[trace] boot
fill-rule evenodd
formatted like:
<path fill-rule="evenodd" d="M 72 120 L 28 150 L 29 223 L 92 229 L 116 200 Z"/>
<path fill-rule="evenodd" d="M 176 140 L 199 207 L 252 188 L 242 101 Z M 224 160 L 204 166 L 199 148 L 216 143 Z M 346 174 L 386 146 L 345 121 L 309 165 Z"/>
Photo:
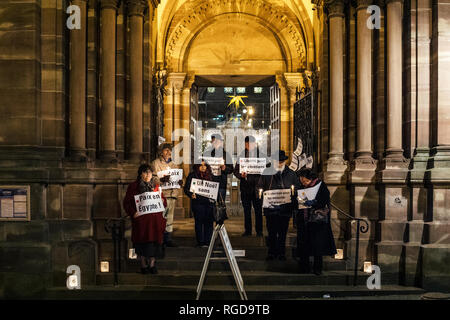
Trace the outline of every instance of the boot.
<path fill-rule="evenodd" d="M 171 232 L 169 233 L 168 231 L 167 235 L 167 239 L 166 246 L 169 247 L 179 247 L 173 242 L 172 238 L 172 234 Z"/>

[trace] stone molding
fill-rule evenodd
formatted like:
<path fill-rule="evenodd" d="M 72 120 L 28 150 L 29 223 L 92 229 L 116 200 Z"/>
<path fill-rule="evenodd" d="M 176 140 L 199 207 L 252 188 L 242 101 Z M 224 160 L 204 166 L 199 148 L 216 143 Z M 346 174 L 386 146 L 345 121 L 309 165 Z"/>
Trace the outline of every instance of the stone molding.
<path fill-rule="evenodd" d="M 127 15 L 130 16 L 139 16 L 143 17 L 145 11 L 148 6 L 146 1 L 144 0 L 127 0 Z"/>
<path fill-rule="evenodd" d="M 368 8 L 368 6 L 376 4 L 374 0 L 356 0 L 355 5 L 356 3 L 356 11 Z"/>
<path fill-rule="evenodd" d="M 121 0 L 101 0 L 101 9 L 112 9 L 117 10 L 119 6 L 119 1 Z"/>
<path fill-rule="evenodd" d="M 333 0 L 329 1 L 325 1 L 325 6 L 328 12 L 328 18 L 339 17 L 344 18 L 345 16 L 344 10 L 345 6 L 345 4 L 343 0 Z"/>

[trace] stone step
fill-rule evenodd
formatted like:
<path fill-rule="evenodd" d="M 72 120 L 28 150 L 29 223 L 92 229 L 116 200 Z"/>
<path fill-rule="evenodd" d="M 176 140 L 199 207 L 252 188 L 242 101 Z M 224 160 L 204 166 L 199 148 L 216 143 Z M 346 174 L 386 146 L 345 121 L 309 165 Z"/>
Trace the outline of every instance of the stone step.
<path fill-rule="evenodd" d="M 346 297 L 350 299 L 353 297 L 357 298 L 366 297 L 399 295 L 404 297 L 409 296 L 419 299 L 425 290 L 419 288 L 394 285 L 388 285 L 382 286 L 380 290 L 369 290 L 365 285 L 361 286 L 348 286 L 326 285 L 315 286 L 307 285 L 290 286 L 280 285 L 272 286 L 268 287 L 264 285 L 248 285 L 244 287 L 249 300 L 307 299 L 316 298 L 321 298 L 326 294 L 330 295 L 330 299 Z M 80 290 L 69 290 L 64 287 L 56 287 L 48 289 L 41 299 L 60 300 L 68 299 L 73 300 L 102 300 L 106 299 L 111 300 L 193 300 L 196 296 L 196 286 L 189 285 L 181 286 L 139 285 L 122 285 L 116 286 L 100 285 L 98 286 L 88 286 L 84 287 Z M 203 289 L 200 300 L 231 300 L 240 298 L 237 289 L 233 286 L 206 285 Z"/>
<path fill-rule="evenodd" d="M 278 272 L 256 271 L 250 272 L 245 270 L 241 275 L 245 286 L 250 285 L 259 285 L 263 283 L 267 286 L 280 285 L 353 285 L 353 272 L 345 271 L 328 271 L 319 276 L 312 274 L 284 273 Z M 188 271 L 176 272 L 168 270 L 159 270 L 158 274 L 154 275 L 145 275 L 138 273 L 122 273 L 118 274 L 118 283 L 121 285 L 158 285 L 165 286 L 190 285 L 194 286 L 198 284 L 201 271 Z M 209 271 L 206 276 L 204 285 L 234 285 L 235 281 L 231 271 Z M 99 273 L 96 278 L 97 280 L 96 285 L 110 285 L 114 283 L 114 275 L 110 273 L 104 274 Z M 365 285 L 369 275 L 359 271 L 357 281 L 357 285 Z"/>
<path fill-rule="evenodd" d="M 243 237 L 238 235 L 229 235 L 230 242 L 233 248 L 238 247 L 244 248 L 257 247 L 266 247 L 266 235 L 263 237 L 258 237 L 255 235 L 247 237 Z M 176 244 L 185 247 L 193 247 L 196 245 L 196 241 L 195 236 L 187 234 L 178 235 L 180 234 L 174 234 L 173 239 Z M 286 246 L 296 246 L 296 234 L 288 234 L 286 241 Z M 221 243 L 219 236 L 215 243 Z"/>
<path fill-rule="evenodd" d="M 191 258 L 192 257 L 206 257 L 207 252 L 209 248 L 186 247 L 168 247 L 165 252 L 167 257 Z M 251 247 L 233 246 L 233 250 L 245 250 L 245 258 L 253 259 L 258 260 L 264 260 L 268 253 L 268 248 L 265 246 L 255 247 Z M 220 255 L 225 256 L 222 245 L 216 245 L 214 248 L 213 255 L 216 251 Z M 293 255 L 293 251 L 296 247 L 288 246 L 286 248 L 286 257 L 291 258 Z M 333 260 L 336 260 L 332 257 L 324 257 L 324 261 Z"/>
<path fill-rule="evenodd" d="M 238 266 L 241 271 L 262 271 L 285 272 L 297 273 L 299 267 L 298 262 L 292 259 L 288 259 L 285 261 L 280 261 L 276 260 L 272 261 L 258 260 L 254 260 L 246 258 L 237 258 Z M 175 257 L 167 257 L 167 258 L 159 260 L 157 262 L 158 269 L 176 271 L 201 271 L 204 263 L 204 258 L 196 258 L 182 259 Z M 323 262 L 323 271 L 346 271 L 351 269 L 347 267 L 347 262 L 344 260 L 329 260 Z M 219 260 L 210 261 L 209 270 L 216 271 L 226 271 L 231 270 L 227 258 L 222 258 Z M 138 272 L 140 269 L 140 265 L 138 261 L 134 260 L 128 260 L 125 266 L 124 272 Z"/>

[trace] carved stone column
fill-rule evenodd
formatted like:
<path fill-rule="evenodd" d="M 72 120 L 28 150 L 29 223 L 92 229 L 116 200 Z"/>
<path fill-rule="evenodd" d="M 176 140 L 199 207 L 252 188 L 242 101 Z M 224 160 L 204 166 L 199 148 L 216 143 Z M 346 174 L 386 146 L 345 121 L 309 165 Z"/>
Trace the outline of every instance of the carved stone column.
<path fill-rule="evenodd" d="M 86 21 L 87 15 L 86 0 L 73 0 L 70 4 L 77 5 L 80 9 L 80 15 L 81 29 L 74 29 L 70 31 L 70 154 L 73 160 L 86 160 L 86 74 L 87 70 L 86 57 L 86 49 L 87 27 Z"/>
<path fill-rule="evenodd" d="M 173 131 L 181 127 L 181 96 L 183 85 L 186 75 L 185 73 L 171 73 L 168 75 L 167 94 L 165 101 L 164 112 L 164 136 L 167 142 L 172 142 L 172 137 Z"/>
<path fill-rule="evenodd" d="M 329 54 L 330 58 L 329 62 L 330 66 L 329 70 L 330 76 L 330 130 L 329 134 L 330 146 L 329 158 L 326 164 L 324 177 L 327 183 L 333 182 L 338 183 L 345 181 L 345 172 L 347 168 L 347 164 L 343 157 L 343 127 L 344 123 L 343 108 L 344 98 L 343 51 L 344 41 L 343 37 L 344 31 L 343 27 L 344 19 L 344 2 L 340 0 L 334 0 L 326 3 L 328 11 L 329 25 Z"/>
<path fill-rule="evenodd" d="M 100 87 L 101 92 L 100 115 L 100 151 L 99 155 L 102 160 L 111 160 L 116 159 L 115 144 L 115 101 L 116 97 L 115 90 L 115 76 L 116 70 L 115 65 L 116 61 L 116 17 L 118 0 L 101 0 L 101 30 L 100 39 L 101 51 L 100 64 L 101 68 Z"/>
<path fill-rule="evenodd" d="M 367 11 L 368 6 L 372 3 L 372 0 L 358 0 L 356 9 L 357 13 L 357 73 L 356 77 L 357 87 L 357 145 L 355 159 L 352 164 L 351 180 L 354 184 L 359 182 L 368 183 L 372 182 L 376 167 L 376 162 L 372 156 L 373 151 L 372 146 L 372 52 L 372 30 L 367 27 L 367 21 L 370 15 Z"/>
<path fill-rule="evenodd" d="M 146 8 L 146 1 L 140 0 L 128 0 L 127 2 L 130 27 L 129 33 L 130 37 L 130 108 L 129 121 L 130 139 L 129 156 L 130 160 L 138 161 L 142 159 L 143 145 L 143 59 L 143 15 Z"/>
<path fill-rule="evenodd" d="M 387 25 L 386 27 L 387 47 L 386 55 L 387 63 L 387 141 L 386 156 L 384 160 L 384 169 L 389 170 L 406 171 L 408 163 L 403 157 L 402 140 L 402 0 L 387 0 L 386 3 Z M 398 175 L 394 177 L 383 174 L 383 179 L 399 179 L 403 180 L 403 175 Z"/>
<path fill-rule="evenodd" d="M 289 100 L 286 80 L 285 80 L 284 76 L 280 75 L 276 75 L 276 81 L 279 87 L 280 93 L 280 133 L 279 131 L 280 139 L 280 148 L 285 151 L 287 156 L 291 157 L 291 152 L 290 147 L 291 141 L 289 127 L 290 123 L 290 119 Z"/>
<path fill-rule="evenodd" d="M 291 152 L 295 151 L 296 146 L 296 142 L 293 141 L 294 133 L 294 104 L 296 101 L 296 91 L 303 81 L 303 77 L 301 73 L 285 73 L 284 75 L 287 85 L 289 97 L 289 137 L 290 135 L 289 142 L 289 147 L 290 151 L 289 156 L 291 156 Z"/>

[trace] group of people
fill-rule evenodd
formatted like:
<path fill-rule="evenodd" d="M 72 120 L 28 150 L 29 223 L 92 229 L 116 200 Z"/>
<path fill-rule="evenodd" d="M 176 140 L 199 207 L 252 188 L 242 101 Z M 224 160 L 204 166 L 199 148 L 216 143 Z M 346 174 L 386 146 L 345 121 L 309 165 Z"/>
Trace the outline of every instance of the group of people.
<path fill-rule="evenodd" d="M 319 276 L 322 271 L 322 257 L 337 254 L 330 222 L 330 193 L 325 183 L 310 169 L 305 169 L 295 172 L 286 165 L 287 156 L 282 149 L 277 156 L 270 160 L 260 151 L 253 136 L 245 137 L 245 150 L 240 154 L 234 167 L 230 155 L 223 149 L 223 137 L 216 133 L 211 140 L 211 147 L 205 151 L 202 158 L 194 165 L 184 184 L 180 179 L 176 188 L 161 188 L 161 184 L 167 183 L 171 177 L 160 173 L 177 167 L 171 159 L 171 144 L 162 144 L 159 157 L 149 165 L 140 165 L 136 181 L 129 185 L 123 204 L 125 210 L 132 220 L 132 242 L 141 264 L 141 273 L 157 273 L 155 258 L 165 246 L 176 246 L 172 238 L 174 209 L 180 188 L 191 199 L 191 208 L 195 221 L 195 233 L 198 247 L 209 246 L 214 226 L 214 212 L 217 201 L 225 202 L 228 175 L 232 173 L 240 180 L 240 191 L 245 220 L 243 237 L 252 236 L 252 206 L 254 210 L 256 236 L 263 237 L 263 213 L 266 218 L 268 252 L 266 260 L 286 260 L 286 240 L 290 219 L 294 217 L 297 230 L 297 247 L 300 267 L 299 272 L 310 273 L 309 257 L 314 256 L 313 272 Z M 135 196 L 145 192 L 157 192 L 161 195 L 164 206 L 164 211 L 143 215 L 137 215 Z M 193 178 L 219 183 L 218 196 L 215 200 L 191 191 L 191 183 Z M 240 158 L 251 158 L 266 159 L 267 166 L 262 173 L 247 173 L 240 169 Z M 274 190 L 291 191 L 290 200 L 274 205 L 264 205 L 264 194 Z M 318 187 L 317 195 L 312 199 L 302 199 L 297 196 L 297 190 Z M 215 161 L 213 166 L 208 162 L 208 157 L 219 158 L 224 161 Z"/>

